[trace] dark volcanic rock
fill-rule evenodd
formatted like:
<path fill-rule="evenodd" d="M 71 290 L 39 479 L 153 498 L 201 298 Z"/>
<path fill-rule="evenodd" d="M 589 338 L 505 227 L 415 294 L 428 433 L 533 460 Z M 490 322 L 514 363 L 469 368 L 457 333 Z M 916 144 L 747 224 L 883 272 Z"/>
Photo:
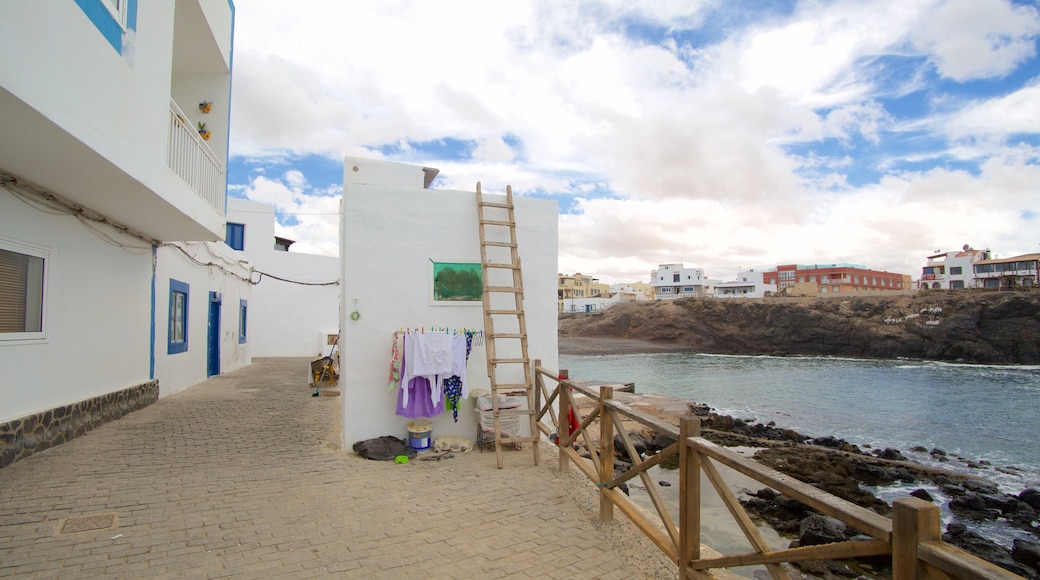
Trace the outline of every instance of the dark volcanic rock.
<path fill-rule="evenodd" d="M 1022 491 L 1019 495 L 1019 499 L 1032 507 L 1036 510 L 1040 511 L 1040 490 L 1029 488 Z"/>
<path fill-rule="evenodd" d="M 947 527 L 947 531 L 943 536 L 943 540 L 994 564 L 1027 578 L 1036 578 L 1036 569 L 1013 560 L 1009 552 L 997 544 L 967 529 L 963 524 L 952 523 Z"/>
<path fill-rule="evenodd" d="M 979 292 L 921 293 L 914 296 L 864 296 L 810 299 L 776 298 L 746 300 L 685 299 L 617 304 L 596 317 L 561 315 L 559 327 L 560 337 L 602 337 L 639 339 L 685 347 L 692 351 L 728 354 L 784 354 L 966 361 L 976 363 L 1040 364 L 1040 292 L 1026 292 Z M 923 309 L 939 312 L 921 316 Z"/>
<path fill-rule="evenodd" d="M 847 526 L 841 521 L 829 516 L 813 514 L 800 521 L 798 541 L 800 546 L 818 545 L 842 541 L 846 540 Z"/>

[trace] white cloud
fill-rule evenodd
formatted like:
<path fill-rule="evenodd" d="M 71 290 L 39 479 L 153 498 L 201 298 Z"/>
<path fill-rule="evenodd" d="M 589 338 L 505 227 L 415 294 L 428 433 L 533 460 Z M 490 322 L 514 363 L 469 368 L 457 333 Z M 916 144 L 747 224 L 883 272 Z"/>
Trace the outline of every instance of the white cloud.
<path fill-rule="evenodd" d="M 554 196 L 575 207 L 560 218 L 560 270 L 596 275 L 605 281 L 645 280 L 657 264 L 681 261 L 707 269 L 709 276 L 728 279 L 741 267 L 763 268 L 783 263 L 851 262 L 911 274 L 918 274 L 925 254 L 939 247 L 1036 248 L 1029 211 L 1040 206 L 1037 152 L 1029 145 L 1015 145 L 1014 135 L 1040 133 L 1040 93 L 1035 82 L 980 94 L 957 93 L 959 81 L 1002 78 L 1026 64 L 1037 70 L 1033 47 L 1040 29 L 1035 9 L 998 0 L 804 0 L 787 13 L 742 14 L 738 3 L 524 0 L 501 3 L 453 0 L 438 2 L 312 0 L 304 6 L 270 0 L 237 0 L 231 154 L 265 160 L 244 190 L 248 198 L 273 204 L 299 221 L 278 231 L 309 251 L 336 252 L 335 198 L 314 190 L 286 161 L 305 154 L 379 157 L 381 147 L 396 147 L 394 159 L 441 169 L 435 187 L 472 190 L 480 180 L 485 190 Z M 471 143 L 468 159 L 424 154 L 419 144 L 446 140 Z M 926 94 L 925 110 L 899 118 L 885 107 L 889 98 Z M 861 165 L 864 141 L 882 175 L 867 182 L 852 173 Z M 815 148 L 822 141 L 839 143 L 833 151 Z M 929 144 L 916 149 L 908 134 Z"/>
<path fill-rule="evenodd" d="M 934 55 L 934 61 L 941 75 L 957 81 L 964 81 L 1002 76 L 1009 73 L 1024 60 L 1035 55 L 1035 37 L 1040 29 L 1040 18 L 1035 7 L 1015 6 L 1001 0 L 946 0 L 921 13 L 921 23 L 914 36 L 915 41 Z"/>

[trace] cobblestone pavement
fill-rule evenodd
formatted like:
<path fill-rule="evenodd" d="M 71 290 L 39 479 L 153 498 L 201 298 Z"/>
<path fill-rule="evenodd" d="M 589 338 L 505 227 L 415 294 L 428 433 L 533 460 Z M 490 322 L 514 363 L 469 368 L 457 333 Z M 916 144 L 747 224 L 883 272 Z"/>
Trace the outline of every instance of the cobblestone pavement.
<path fill-rule="evenodd" d="M 541 466 L 533 466 L 531 451 L 505 453 L 505 469 L 496 469 L 494 454 L 475 451 L 439 461 L 414 461 L 407 464 L 366 460 L 349 451 L 339 451 L 339 397 L 313 397 L 305 382 L 308 359 L 255 359 L 253 365 L 209 380 L 96 429 L 79 438 L 0 469 L 0 576 L 52 578 L 256 577 L 305 578 L 328 575 L 371 578 L 606 578 L 675 577 L 665 566 L 647 566 L 645 544 L 628 545 L 637 531 L 625 521 L 599 524 L 593 492 L 574 493 L 571 474 L 559 474 L 552 450 L 542 454 Z"/>

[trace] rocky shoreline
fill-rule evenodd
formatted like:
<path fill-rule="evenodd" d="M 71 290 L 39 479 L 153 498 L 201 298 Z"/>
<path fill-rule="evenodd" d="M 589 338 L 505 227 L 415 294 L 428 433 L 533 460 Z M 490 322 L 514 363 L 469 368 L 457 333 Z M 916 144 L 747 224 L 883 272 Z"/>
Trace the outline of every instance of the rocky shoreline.
<path fill-rule="evenodd" d="M 834 356 L 862 358 L 903 358 L 986 364 L 1040 364 L 1040 291 L 1006 292 L 965 291 L 948 293 L 922 292 L 909 297 L 870 293 L 826 298 L 684 299 L 621 303 L 594 314 L 560 314 L 558 328 L 560 339 L 639 339 L 654 351 L 679 350 L 717 354 Z"/>
<path fill-rule="evenodd" d="M 724 446 L 757 448 L 754 458 L 763 464 L 884 516 L 892 511 L 889 504 L 868 489 L 896 484 L 917 488 L 910 495 L 944 505 L 953 516 L 943 535 L 946 541 L 1026 578 L 1040 578 L 1040 490 L 1027 489 L 1016 495 L 1001 493 L 993 482 L 957 470 L 934 467 L 908 460 L 902 451 L 894 449 L 863 449 L 835 437 L 810 438 L 792 430 L 718 414 L 707 405 L 654 394 L 615 393 L 617 399 L 635 409 L 677 425 L 679 418 L 690 413 L 701 418 L 703 437 Z M 802 546 L 844 540 L 856 534 L 839 522 L 823 515 L 766 488 L 745 491 L 741 500 L 751 515 L 768 523 L 774 530 Z M 610 338 L 560 338 L 561 354 L 645 353 L 687 350 L 638 340 Z M 820 577 L 887 577 L 884 560 L 855 563 L 823 562 L 804 566 L 803 572 Z M 980 523 L 999 521 L 1021 532 L 1012 545 L 1005 547 L 971 530 Z M 624 422 L 620 428 L 637 435 L 648 454 L 669 442 L 637 422 Z M 914 453 L 928 453 L 938 462 L 947 461 L 970 468 L 985 467 L 965 458 L 947 456 L 943 450 L 915 448 Z M 628 457 L 618 453 L 617 461 L 622 462 Z M 938 490 L 937 497 L 927 489 Z"/>

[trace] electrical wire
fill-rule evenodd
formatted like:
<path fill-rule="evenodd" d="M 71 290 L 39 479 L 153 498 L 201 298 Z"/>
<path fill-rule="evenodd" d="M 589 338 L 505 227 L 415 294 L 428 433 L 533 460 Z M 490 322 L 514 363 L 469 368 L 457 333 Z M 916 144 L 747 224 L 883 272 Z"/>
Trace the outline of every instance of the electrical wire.
<path fill-rule="evenodd" d="M 0 171 L 0 186 L 16 198 L 35 210 L 51 215 L 66 215 L 74 217 L 93 234 L 107 243 L 133 253 L 151 252 L 151 246 L 175 248 L 194 264 L 202 267 L 215 268 L 230 276 L 240 279 L 252 285 L 258 285 L 264 276 L 287 283 L 308 286 L 325 286 L 340 285 L 340 280 L 326 282 L 308 282 L 289 279 L 260 271 L 237 262 L 233 262 L 213 251 L 206 242 L 199 242 L 211 256 L 233 267 L 241 267 L 249 272 L 248 276 L 243 276 L 215 262 L 204 262 L 191 254 L 177 242 L 163 242 L 111 220 L 105 216 L 94 212 L 62 198 L 44 189 L 23 181 L 5 172 Z M 95 224 L 104 225 L 121 233 L 150 244 L 146 247 L 124 244 L 101 230 Z M 260 275 L 255 282 L 251 277 L 254 272 Z"/>

